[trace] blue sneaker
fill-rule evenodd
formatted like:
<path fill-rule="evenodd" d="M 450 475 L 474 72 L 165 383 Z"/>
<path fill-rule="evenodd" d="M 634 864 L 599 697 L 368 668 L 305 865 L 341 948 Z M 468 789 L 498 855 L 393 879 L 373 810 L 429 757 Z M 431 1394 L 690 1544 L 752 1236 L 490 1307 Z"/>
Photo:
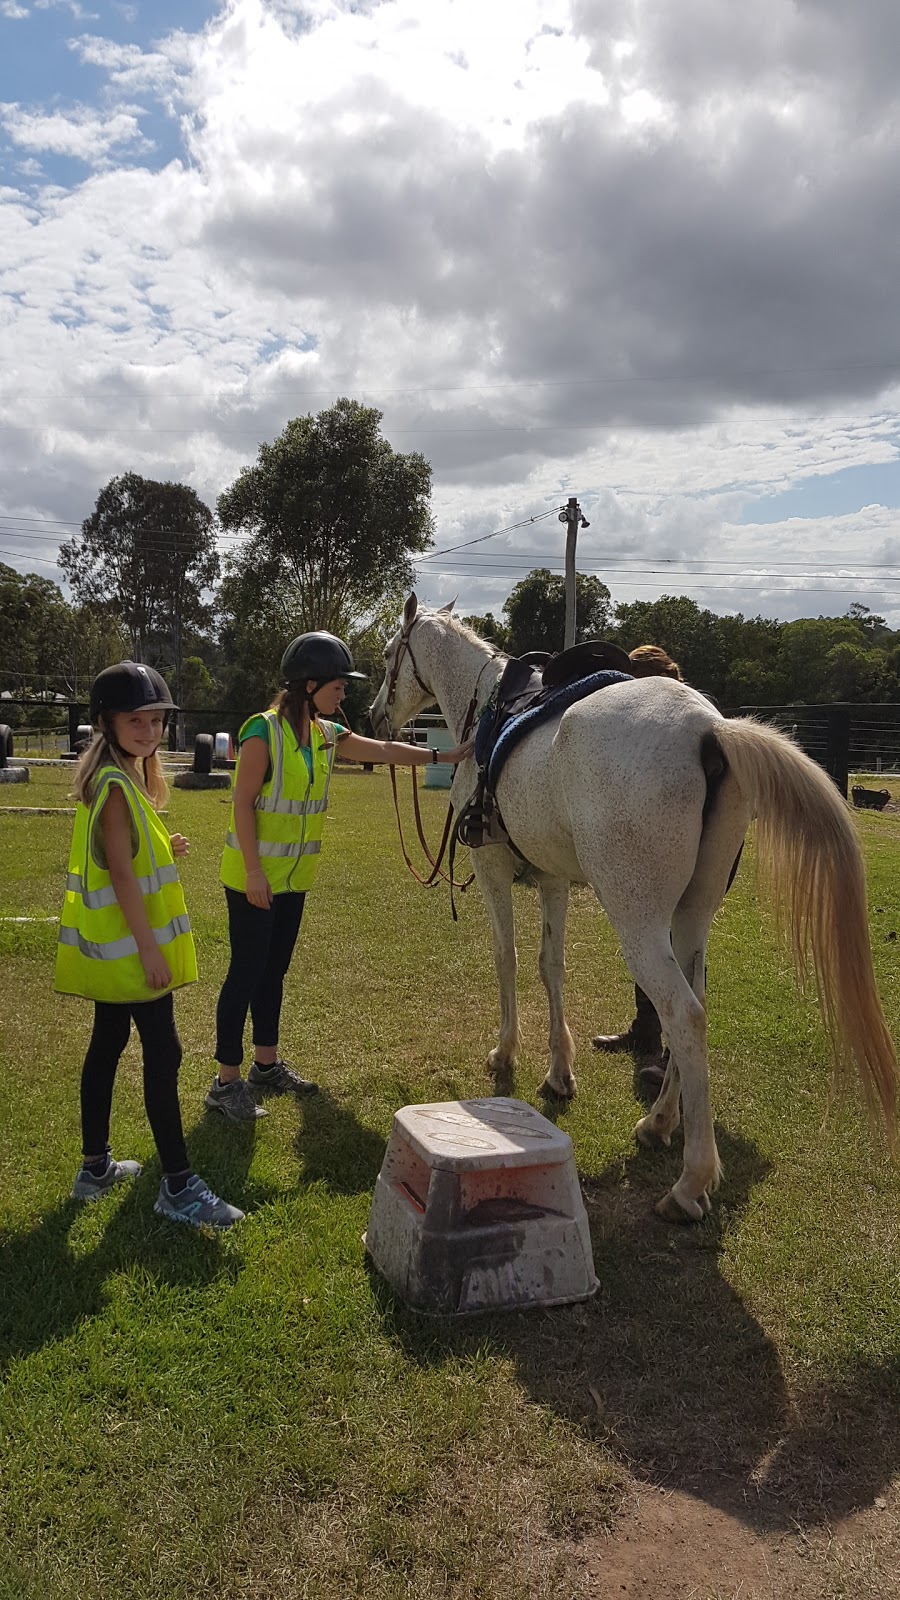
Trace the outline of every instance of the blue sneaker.
<path fill-rule="evenodd" d="M 117 1185 L 137 1178 L 142 1170 L 141 1164 L 132 1160 L 117 1161 L 111 1158 L 103 1177 L 96 1177 L 83 1167 L 79 1170 L 69 1197 L 93 1202 L 103 1196 Z"/>
<path fill-rule="evenodd" d="M 210 1226 L 221 1231 L 244 1219 L 245 1215 L 241 1210 L 227 1203 L 213 1193 L 196 1173 L 189 1179 L 185 1188 L 176 1194 L 170 1193 L 167 1181 L 163 1179 L 154 1208 L 156 1214 L 167 1219 L 195 1227 Z"/>

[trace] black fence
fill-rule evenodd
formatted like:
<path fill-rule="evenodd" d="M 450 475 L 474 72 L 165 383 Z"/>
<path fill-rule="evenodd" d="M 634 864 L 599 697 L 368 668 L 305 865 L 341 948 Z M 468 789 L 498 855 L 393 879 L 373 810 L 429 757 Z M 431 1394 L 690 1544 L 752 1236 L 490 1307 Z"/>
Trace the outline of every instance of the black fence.
<path fill-rule="evenodd" d="M 788 732 L 803 749 L 831 775 L 844 796 L 848 794 L 849 772 L 900 772 L 900 703 L 832 703 L 823 705 L 745 706 L 729 711 L 729 715 L 751 714 Z"/>
<path fill-rule="evenodd" d="M 751 714 L 788 732 L 808 755 L 828 771 L 845 797 L 848 793 L 848 780 L 850 771 L 900 773 L 900 703 L 846 703 L 743 706 L 726 710 L 729 716 Z M 87 722 L 87 704 L 83 701 L 50 701 L 30 697 L 0 699 L 0 724 L 4 723 L 3 705 L 42 709 L 44 726 L 37 730 L 42 740 L 57 740 L 60 753 L 76 749 L 79 729 Z M 169 750 L 193 750 L 197 735 L 226 732 L 235 737 L 244 718 L 240 714 L 220 708 L 187 708 L 171 721 L 168 737 Z M 14 738 L 20 742 L 26 730 L 13 729 Z"/>

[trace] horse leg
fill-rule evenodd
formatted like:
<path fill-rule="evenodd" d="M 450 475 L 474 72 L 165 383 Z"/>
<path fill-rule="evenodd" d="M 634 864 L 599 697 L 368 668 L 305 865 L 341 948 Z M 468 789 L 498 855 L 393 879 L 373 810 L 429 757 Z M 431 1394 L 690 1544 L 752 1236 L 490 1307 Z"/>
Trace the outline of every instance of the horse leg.
<path fill-rule="evenodd" d="M 747 822 L 746 809 L 727 778 L 717 797 L 717 803 L 703 831 L 694 872 L 673 914 L 671 930 L 672 951 L 698 1003 L 706 1008 L 706 948 L 712 921 L 732 881 L 737 867 Z M 669 1068 L 659 1098 L 639 1125 L 641 1142 L 668 1142 L 678 1121 L 679 1089 L 684 1093 L 685 1143 L 685 1168 L 686 1173 L 688 1128 L 692 1127 L 705 1160 L 710 1142 L 715 1153 L 716 1174 L 711 1187 L 717 1187 L 722 1171 L 715 1145 L 709 1095 L 708 1054 L 704 1029 L 702 1054 L 694 1056 L 685 1074 L 679 1073 L 679 1058 L 671 1051 Z M 672 1207 L 682 1205 L 678 1183 L 658 1207 L 662 1214 L 681 1220 Z"/>
<path fill-rule="evenodd" d="M 659 938 L 653 945 L 622 942 L 634 979 L 650 995 L 661 1017 L 670 1048 L 670 1064 L 659 1100 L 634 1130 L 638 1141 L 644 1144 L 668 1143 L 677 1120 L 678 1088 L 680 1083 L 684 1128 L 684 1162 L 681 1176 L 657 1206 L 657 1211 L 671 1221 L 699 1221 L 710 1209 L 710 1195 L 719 1185 L 721 1170 L 714 1134 L 709 1095 L 705 1009 L 678 963 L 671 942 Z"/>
<path fill-rule="evenodd" d="M 496 1090 L 501 1093 L 511 1086 L 516 1066 L 519 1037 L 516 988 L 517 960 L 512 894 L 512 886 L 516 869 L 516 859 L 510 850 L 500 845 L 489 845 L 472 852 L 475 874 L 487 908 L 491 927 L 493 951 L 500 996 L 500 1016 L 498 1042 L 487 1058 L 488 1073 L 494 1078 Z"/>
<path fill-rule="evenodd" d="M 542 933 L 539 961 L 540 975 L 548 996 L 550 1019 L 549 1035 L 550 1067 L 541 1087 L 541 1092 L 567 1099 L 574 1097 L 577 1089 L 572 1067 L 575 1055 L 574 1041 L 566 1023 L 563 1006 L 563 989 L 565 973 L 564 944 L 569 891 L 569 883 L 562 879 L 542 875 L 539 879 L 542 913 Z"/>

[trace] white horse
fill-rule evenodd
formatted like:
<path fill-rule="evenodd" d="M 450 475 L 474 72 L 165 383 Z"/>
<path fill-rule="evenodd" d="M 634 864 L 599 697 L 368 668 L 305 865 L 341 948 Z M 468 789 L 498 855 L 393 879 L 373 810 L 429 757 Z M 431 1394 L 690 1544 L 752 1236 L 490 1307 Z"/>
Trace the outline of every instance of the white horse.
<path fill-rule="evenodd" d="M 671 1055 L 660 1097 L 634 1130 L 641 1144 L 668 1144 L 684 1109 L 683 1172 L 656 1209 L 671 1221 L 701 1220 L 721 1177 L 709 1098 L 705 998 L 705 959 L 708 933 L 749 823 L 756 816 L 759 863 L 788 932 L 799 978 L 811 963 L 836 1068 L 855 1063 L 870 1112 L 880 1117 L 892 1146 L 896 1135 L 897 1061 L 876 990 L 869 944 L 863 860 L 846 805 L 827 775 L 783 734 L 748 719 L 726 720 L 701 693 L 662 676 L 605 687 L 533 730 L 509 757 L 497 783 L 497 798 L 508 835 L 535 870 L 543 908 L 540 974 L 548 994 L 550 1066 L 542 1089 L 566 1099 L 575 1093 L 574 1044 L 563 1011 L 564 935 L 569 883 L 591 884 L 621 942 L 626 964 L 659 1012 Z M 370 711 L 375 734 L 394 733 L 435 700 L 459 743 L 468 711 L 483 709 L 507 659 L 451 616 L 452 609 L 419 611 L 414 593 L 406 603 L 400 628 L 385 651 L 386 677 Z M 487 1065 L 501 1082 L 512 1077 L 519 1042 L 512 884 L 521 859 L 506 845 L 493 843 L 472 851 L 474 870 L 490 915 L 500 995 L 500 1035 Z M 475 790 L 475 764 L 469 758 L 456 773 L 451 798 L 458 811 Z"/>

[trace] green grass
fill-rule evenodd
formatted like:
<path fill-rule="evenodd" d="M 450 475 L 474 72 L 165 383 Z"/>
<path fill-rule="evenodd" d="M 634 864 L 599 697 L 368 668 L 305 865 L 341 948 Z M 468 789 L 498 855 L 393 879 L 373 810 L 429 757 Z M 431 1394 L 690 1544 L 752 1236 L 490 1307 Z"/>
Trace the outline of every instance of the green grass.
<path fill-rule="evenodd" d="M 456 1323 L 416 1318 L 367 1269 L 360 1241 L 393 1112 L 402 1103 L 482 1094 L 497 1005 L 485 911 L 473 889 L 452 924 L 445 891 L 423 892 L 404 872 L 392 830 L 387 777 L 337 775 L 322 867 L 286 990 L 283 1053 L 325 1090 L 301 1106 L 277 1100 L 253 1131 L 204 1116 L 215 1003 L 228 952 L 218 860 L 227 813 L 223 795 L 172 791 L 168 822 L 193 840 L 183 877 L 198 942 L 202 980 L 176 1002 L 185 1051 L 181 1094 L 193 1163 L 214 1187 L 249 1211 L 247 1223 L 222 1239 L 184 1235 L 152 1217 L 159 1172 L 142 1107 L 139 1058 L 132 1043 L 120 1069 L 113 1116 L 114 1150 L 146 1162 L 138 1184 L 88 1209 L 66 1200 L 78 1158 L 78 1080 L 91 1008 L 52 994 L 53 923 L 0 921 L 0 1114 L 3 1130 L 0 1278 L 0 1597 L 80 1600 L 101 1583 L 117 1596 L 273 1600 L 349 1596 L 501 1599 L 575 1593 L 579 1541 L 611 1521 L 628 1474 L 718 1494 L 750 1495 L 772 1525 L 825 1522 L 881 1493 L 900 1465 L 895 1417 L 900 1385 L 900 1185 L 854 1105 L 829 1108 L 823 1041 L 814 1009 L 797 997 L 744 864 L 713 933 L 709 974 L 713 1098 L 726 1177 L 712 1218 L 698 1230 L 669 1230 L 651 1208 L 680 1165 L 680 1150 L 654 1157 L 631 1143 L 636 1112 L 627 1061 L 591 1059 L 590 1033 L 628 1020 L 631 987 L 613 936 L 587 891 L 573 893 L 568 943 L 570 1023 L 579 1041 L 579 1097 L 565 1117 L 585 1187 L 601 1290 L 587 1305 Z M 0 813 L 0 917 L 52 917 L 58 909 L 72 819 Z M 870 872 L 873 949 L 890 1025 L 897 1031 L 898 817 L 859 816 Z M 536 971 L 538 926 L 534 890 L 518 889 L 523 1054 L 516 1092 L 531 1100 L 545 1069 L 546 1008 Z M 68 771 L 35 768 L 30 785 L 0 790 L 0 804 L 64 805 Z M 436 836 L 446 797 L 425 791 L 424 811 Z"/>

